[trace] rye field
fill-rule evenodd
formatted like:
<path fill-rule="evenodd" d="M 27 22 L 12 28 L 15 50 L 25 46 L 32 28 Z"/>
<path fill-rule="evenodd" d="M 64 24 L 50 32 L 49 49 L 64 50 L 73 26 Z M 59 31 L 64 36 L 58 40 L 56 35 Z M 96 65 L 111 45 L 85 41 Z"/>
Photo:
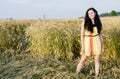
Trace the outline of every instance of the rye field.
<path fill-rule="evenodd" d="M 0 79 L 93 79 L 95 78 L 94 73 L 95 75 L 94 64 L 94 57 L 88 57 L 88 58 L 83 67 L 81 72 L 78 77 L 75 73 L 76 67 L 80 59 L 80 50 L 81 52 L 80 34 L 81 24 L 83 20 L 82 18 L 80 19 L 59 19 L 31 20 L 0 20 Z M 102 32 L 104 43 L 104 52 L 101 54 L 100 59 L 100 71 L 99 78 L 97 79 L 120 79 L 120 16 L 116 16 L 114 17 L 101 17 L 102 25 L 103 23 L 103 28 Z"/>

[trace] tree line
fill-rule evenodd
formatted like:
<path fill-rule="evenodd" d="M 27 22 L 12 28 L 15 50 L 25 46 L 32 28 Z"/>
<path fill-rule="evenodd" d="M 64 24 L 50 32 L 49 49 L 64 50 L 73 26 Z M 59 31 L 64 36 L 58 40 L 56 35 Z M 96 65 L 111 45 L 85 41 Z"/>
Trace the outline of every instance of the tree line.
<path fill-rule="evenodd" d="M 104 13 L 100 14 L 101 17 L 110 16 L 119 16 L 120 14 L 120 12 L 115 12 L 117 11 L 113 10 L 109 13 Z"/>

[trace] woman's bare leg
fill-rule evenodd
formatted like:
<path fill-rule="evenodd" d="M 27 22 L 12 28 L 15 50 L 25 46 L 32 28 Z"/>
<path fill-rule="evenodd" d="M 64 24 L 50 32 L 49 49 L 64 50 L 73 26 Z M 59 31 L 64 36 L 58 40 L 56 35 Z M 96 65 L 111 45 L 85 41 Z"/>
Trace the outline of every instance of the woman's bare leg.
<path fill-rule="evenodd" d="M 99 55 L 96 55 L 95 58 L 95 76 L 98 77 L 99 73 L 100 62 L 99 61 Z"/>
<path fill-rule="evenodd" d="M 83 55 L 82 56 L 79 63 L 78 63 L 76 71 L 77 74 L 80 72 L 83 65 L 87 57 L 88 56 Z"/>

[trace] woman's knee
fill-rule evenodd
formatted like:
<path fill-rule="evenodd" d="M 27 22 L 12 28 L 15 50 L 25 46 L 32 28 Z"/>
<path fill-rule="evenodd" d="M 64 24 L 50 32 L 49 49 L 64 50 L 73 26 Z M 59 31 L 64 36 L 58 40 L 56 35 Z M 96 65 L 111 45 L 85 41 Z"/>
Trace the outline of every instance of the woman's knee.
<path fill-rule="evenodd" d="M 97 56 L 99 55 L 95 56 L 95 63 L 99 63 L 99 56 Z"/>

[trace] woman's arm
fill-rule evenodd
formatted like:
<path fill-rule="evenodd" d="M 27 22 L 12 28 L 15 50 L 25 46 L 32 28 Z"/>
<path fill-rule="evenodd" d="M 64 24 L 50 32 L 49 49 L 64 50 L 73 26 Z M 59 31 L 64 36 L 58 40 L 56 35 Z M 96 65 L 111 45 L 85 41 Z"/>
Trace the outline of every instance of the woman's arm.
<path fill-rule="evenodd" d="M 104 52 L 104 46 L 102 34 L 100 34 L 100 38 L 101 44 L 101 52 Z"/>
<path fill-rule="evenodd" d="M 81 40 L 82 52 L 84 52 L 84 20 L 81 25 Z"/>

